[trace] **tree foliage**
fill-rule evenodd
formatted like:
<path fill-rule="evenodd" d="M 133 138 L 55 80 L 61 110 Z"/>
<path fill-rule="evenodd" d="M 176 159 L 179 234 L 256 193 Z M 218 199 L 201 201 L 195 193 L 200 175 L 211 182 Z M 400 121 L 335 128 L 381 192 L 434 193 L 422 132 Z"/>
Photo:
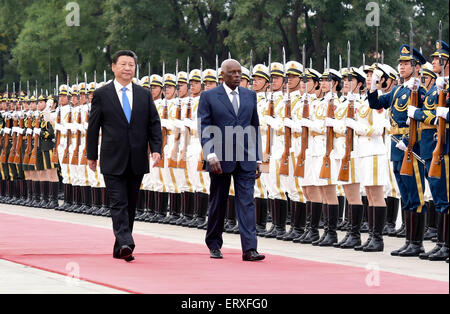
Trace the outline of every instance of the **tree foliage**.
<path fill-rule="evenodd" d="M 131 49 L 138 53 L 141 77 L 147 73 L 150 63 L 152 73 L 161 73 L 163 60 L 168 71 L 175 71 L 175 60 L 180 59 L 180 71 L 185 69 L 185 61 L 189 57 L 191 61 L 191 68 L 200 66 L 201 57 L 205 67 L 216 68 L 216 54 L 221 62 L 229 55 L 248 66 L 250 49 L 254 51 L 254 63 L 267 63 L 269 46 L 273 52 L 272 61 L 282 61 L 282 47 L 286 48 L 287 60 L 302 61 L 302 46 L 305 45 L 307 66 L 311 57 L 315 69 L 322 71 L 328 41 L 331 47 L 331 67 L 339 68 L 339 54 L 347 65 L 347 41 L 352 43 L 352 65 L 362 65 L 362 55 L 366 54 L 366 63 L 374 62 L 377 55 L 376 38 L 376 27 L 370 27 L 366 23 L 368 0 L 211 0 L 105 0 L 75 0 L 80 9 L 80 26 L 70 27 L 66 25 L 66 16 L 70 13 L 66 8 L 67 0 L 1 0 L 0 21 L 0 89 L 9 81 L 38 81 L 40 86 L 52 90 L 56 73 L 63 82 L 68 74 L 73 85 L 76 74 L 82 77 L 87 71 L 89 80 L 93 80 L 93 72 L 97 71 L 97 80 L 102 80 L 104 69 L 111 78 L 109 67 L 112 53 L 120 49 Z M 448 40 L 448 0 L 379 0 L 380 8 L 379 46 L 378 52 L 384 51 L 385 62 L 395 66 L 400 44 L 409 43 L 410 17 L 414 18 L 414 45 L 422 48 L 425 56 L 430 56 L 438 35 L 438 24 L 441 19 L 444 25 L 443 38 Z"/>

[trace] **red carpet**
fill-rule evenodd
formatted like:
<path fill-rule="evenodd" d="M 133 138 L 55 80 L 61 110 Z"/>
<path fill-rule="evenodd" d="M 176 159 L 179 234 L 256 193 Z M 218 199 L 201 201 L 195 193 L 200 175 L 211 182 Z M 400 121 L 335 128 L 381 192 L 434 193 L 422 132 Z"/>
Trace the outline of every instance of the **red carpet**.
<path fill-rule="evenodd" d="M 114 239 L 112 230 L 4 214 L 0 214 L 0 258 L 45 270 L 65 275 L 69 273 L 68 265 L 78 265 L 80 279 L 129 292 L 159 294 L 279 294 L 322 293 L 412 293 L 449 294 L 449 283 L 383 272 L 379 274 L 380 281 L 378 286 L 367 286 L 366 281 L 369 271 L 362 268 L 315 262 L 272 255 L 268 255 L 265 261 L 257 263 L 242 262 L 240 250 L 224 249 L 225 259 L 217 261 L 209 259 L 209 252 L 205 246 L 147 236 L 135 235 L 136 249 L 135 253 L 136 261 L 129 263 L 112 258 L 112 247 Z"/>

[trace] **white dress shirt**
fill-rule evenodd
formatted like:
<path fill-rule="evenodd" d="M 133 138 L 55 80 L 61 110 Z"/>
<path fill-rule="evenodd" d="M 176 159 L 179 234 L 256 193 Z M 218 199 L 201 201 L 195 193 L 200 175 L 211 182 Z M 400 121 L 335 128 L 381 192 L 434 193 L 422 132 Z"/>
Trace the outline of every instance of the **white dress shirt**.
<path fill-rule="evenodd" d="M 116 79 L 114 79 L 114 83 L 115 89 L 118 95 L 119 100 L 122 107 L 123 109 L 123 102 L 122 97 L 123 93 L 122 89 L 125 87 L 127 88 L 126 94 L 128 98 L 131 110 L 132 108 L 133 110 L 133 99 L 132 82 L 131 82 L 126 86 L 122 86 Z"/>
<path fill-rule="evenodd" d="M 223 83 L 223 85 L 228 96 L 230 100 L 231 105 L 233 102 L 234 95 L 232 95 L 233 90 L 229 87 L 228 87 L 226 83 Z M 240 107 L 240 102 L 239 87 L 235 87 L 237 88 L 234 90 L 237 94 L 236 95 L 238 106 L 239 109 Z"/>

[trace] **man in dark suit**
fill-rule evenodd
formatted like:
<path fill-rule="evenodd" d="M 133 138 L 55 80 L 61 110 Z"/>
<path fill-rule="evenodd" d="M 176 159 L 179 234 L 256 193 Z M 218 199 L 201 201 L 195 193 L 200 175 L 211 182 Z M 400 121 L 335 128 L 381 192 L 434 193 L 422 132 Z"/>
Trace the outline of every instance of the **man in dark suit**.
<path fill-rule="evenodd" d="M 201 141 L 204 153 L 207 160 L 207 170 L 210 174 L 211 179 L 208 224 L 206 239 L 206 243 L 209 249 L 211 258 L 222 258 L 221 248 L 223 244 L 222 234 L 224 227 L 224 222 L 231 179 L 233 176 L 235 192 L 235 207 L 239 225 L 244 261 L 256 261 L 264 259 L 264 255 L 260 255 L 257 250 L 256 219 L 255 215 L 254 190 L 255 180 L 261 175 L 259 163 L 261 159 L 259 124 L 257 109 L 256 93 L 247 89 L 239 87 L 241 80 L 241 66 L 236 60 L 226 60 L 222 65 L 224 84 L 201 95 L 198 109 L 199 129 L 201 129 Z"/>
<path fill-rule="evenodd" d="M 133 51 L 119 51 L 113 56 L 112 67 L 115 77 L 113 82 L 95 91 L 90 114 L 87 136 L 87 153 L 89 168 L 94 171 L 97 167 L 99 130 L 103 131 L 102 136 L 100 156 L 100 165 L 111 206 L 111 214 L 113 222 L 113 228 L 116 239 L 112 257 L 124 259 L 128 262 L 134 260 L 132 253 L 135 247 L 132 233 L 135 216 L 137 197 L 144 174 L 149 173 L 149 147 L 152 154 L 152 158 L 155 164 L 159 163 L 161 153 L 162 139 L 160 119 L 152 98 L 151 92 L 132 83 L 137 62 L 137 58 Z"/>

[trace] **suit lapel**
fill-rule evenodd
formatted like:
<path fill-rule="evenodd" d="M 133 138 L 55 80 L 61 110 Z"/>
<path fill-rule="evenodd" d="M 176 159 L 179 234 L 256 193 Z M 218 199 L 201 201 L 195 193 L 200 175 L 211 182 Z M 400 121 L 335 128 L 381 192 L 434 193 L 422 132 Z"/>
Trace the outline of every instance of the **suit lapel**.
<path fill-rule="evenodd" d="M 122 117 L 127 124 L 128 122 L 124 112 L 122 106 L 118 97 L 117 90 L 116 92 L 114 82 L 111 82 L 109 85 L 110 92 L 108 94 L 109 97 L 112 102 L 114 110 Z"/>

